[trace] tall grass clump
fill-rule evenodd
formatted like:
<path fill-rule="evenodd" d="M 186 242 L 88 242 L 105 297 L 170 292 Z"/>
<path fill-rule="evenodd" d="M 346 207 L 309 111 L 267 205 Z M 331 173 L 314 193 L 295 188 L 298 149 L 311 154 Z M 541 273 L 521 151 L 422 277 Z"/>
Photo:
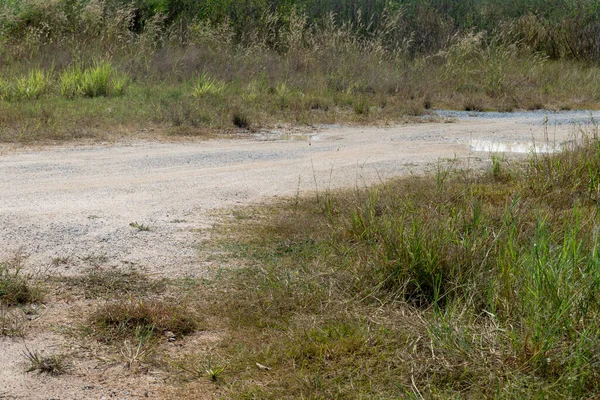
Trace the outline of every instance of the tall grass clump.
<path fill-rule="evenodd" d="M 0 98 L 10 101 L 31 100 L 37 99 L 48 92 L 50 88 L 50 74 L 52 73 L 39 68 L 29 70 L 27 74 L 15 77 L 11 80 L 5 78 L 5 79 L 0 80 Z"/>
<path fill-rule="evenodd" d="M 113 73 L 112 65 L 108 62 L 104 61 L 95 64 L 94 66 L 87 69 L 82 72 L 79 88 L 83 96 L 89 97 L 108 96 L 110 93 L 110 78 Z"/>
<path fill-rule="evenodd" d="M 194 86 L 192 90 L 192 97 L 198 98 L 206 95 L 210 95 L 215 96 L 223 94 L 226 88 L 226 84 L 213 78 L 206 74 L 204 74 L 199 77 Z"/>
<path fill-rule="evenodd" d="M 178 336 L 188 334 L 200 328 L 201 324 L 201 317 L 185 304 L 180 304 L 176 299 L 132 299 L 125 302 L 112 302 L 99 307 L 90 317 L 90 321 L 95 328 L 99 338 L 108 342 L 125 337 L 138 336 L 142 334 L 149 337 L 169 331 Z"/>
<path fill-rule="evenodd" d="M 64 70 L 60 77 L 60 91 L 62 96 L 66 98 L 71 99 L 77 96 L 92 97 L 122 96 L 125 92 L 128 82 L 128 76 L 123 73 L 118 73 L 108 61 L 97 62 L 91 67 L 85 69 L 78 65 L 72 66 Z"/>
<path fill-rule="evenodd" d="M 60 76 L 60 92 L 62 96 L 66 98 L 71 99 L 81 94 L 81 85 L 83 72 L 81 68 L 74 66 L 63 71 Z"/>
<path fill-rule="evenodd" d="M 363 396 L 390 397 L 412 394 L 420 398 L 475 397 L 514 397 L 589 398 L 599 396 L 600 375 L 596 368 L 600 335 L 600 302 L 596 293 L 600 280 L 599 229 L 597 209 L 600 162 L 600 141 L 593 123 L 578 144 L 557 154 L 532 154 L 526 163 L 494 158 L 491 171 L 449 172 L 441 186 L 434 177 L 406 178 L 368 189 L 320 194 L 319 199 L 294 200 L 284 205 L 275 205 L 254 222 L 244 219 L 245 228 L 235 227 L 236 252 L 261 265 L 232 279 L 239 284 L 229 299 L 236 309 L 228 314 L 236 330 L 268 330 L 271 338 L 265 345 L 253 345 L 240 339 L 264 363 L 280 370 L 274 383 L 241 384 L 230 390 L 247 394 L 261 387 L 263 395 L 282 396 L 281 383 L 297 397 L 320 392 L 343 396 L 348 385 Z M 307 374 L 320 382 L 317 389 L 305 379 Z M 361 346 L 366 343 L 377 351 Z M 303 373 L 294 369 L 301 364 Z"/>

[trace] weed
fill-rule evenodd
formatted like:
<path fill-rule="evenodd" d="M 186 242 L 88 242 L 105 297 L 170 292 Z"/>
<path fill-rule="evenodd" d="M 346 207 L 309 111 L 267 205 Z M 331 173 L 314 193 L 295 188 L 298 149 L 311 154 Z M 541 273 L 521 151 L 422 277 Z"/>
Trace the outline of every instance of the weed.
<path fill-rule="evenodd" d="M 128 225 L 138 230 L 139 231 L 149 231 L 151 230 L 149 226 L 148 225 L 140 224 L 136 222 L 132 222 Z"/>
<path fill-rule="evenodd" d="M 23 273 L 21 265 L 21 258 L 17 255 L 12 261 L 0 263 L 0 302 L 10 306 L 15 305 L 39 302 L 43 300 L 43 295 L 40 285 L 33 282 L 33 277 Z"/>
<path fill-rule="evenodd" d="M 119 353 L 125 361 L 126 367 L 130 370 L 135 370 L 136 366 L 144 362 L 151 354 L 153 349 L 152 336 L 149 332 L 145 335 L 137 335 L 137 343 L 132 343 L 128 340 L 125 340 L 119 351 Z"/>
<path fill-rule="evenodd" d="M 195 357 L 187 357 L 183 360 L 176 362 L 176 367 L 195 378 L 209 377 L 211 381 L 216 382 L 220 380 L 220 377 L 227 368 L 226 366 L 216 366 L 210 358 L 206 362 L 202 362 Z"/>
<path fill-rule="evenodd" d="M 65 355 L 44 355 L 37 351 L 33 351 L 26 347 L 23 353 L 23 357 L 28 361 L 29 365 L 26 371 L 29 372 L 37 371 L 40 373 L 46 373 L 50 375 L 56 376 L 64 374 L 69 370 L 69 364 Z"/>
<path fill-rule="evenodd" d="M 18 336 L 23 336 L 24 330 L 25 319 L 23 314 L 20 310 L 16 309 L 11 309 L 6 305 L 0 302 L 0 336 L 7 336 L 11 337 Z"/>
<path fill-rule="evenodd" d="M 203 74 L 197 81 L 195 85 L 192 90 L 192 96 L 198 98 L 207 95 L 212 95 L 214 96 L 223 94 L 226 88 L 225 82 L 221 82 L 207 75 L 208 74 Z"/>
<path fill-rule="evenodd" d="M 204 369 L 205 374 L 213 381 L 217 381 L 222 373 L 224 372 L 226 368 L 221 366 L 214 366 L 212 365 L 210 359 L 207 363 L 206 367 Z"/>
<path fill-rule="evenodd" d="M 98 336 L 107 343 L 123 337 L 148 337 L 168 331 L 172 332 L 176 335 L 185 335 L 201 328 L 202 319 L 187 306 L 174 299 L 155 300 L 149 299 L 134 299 L 127 301 L 109 303 L 96 310 L 90 317 L 90 321 L 97 329 Z"/>

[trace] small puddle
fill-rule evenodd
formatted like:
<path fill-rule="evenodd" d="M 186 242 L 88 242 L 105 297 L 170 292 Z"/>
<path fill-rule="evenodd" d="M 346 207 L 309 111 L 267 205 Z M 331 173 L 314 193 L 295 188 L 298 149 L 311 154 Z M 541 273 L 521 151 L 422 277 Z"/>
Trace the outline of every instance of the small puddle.
<path fill-rule="evenodd" d="M 506 153 L 554 153 L 562 151 L 563 144 L 559 143 L 545 143 L 523 142 L 504 142 L 488 140 L 472 140 L 470 143 L 470 149 L 477 152 Z"/>

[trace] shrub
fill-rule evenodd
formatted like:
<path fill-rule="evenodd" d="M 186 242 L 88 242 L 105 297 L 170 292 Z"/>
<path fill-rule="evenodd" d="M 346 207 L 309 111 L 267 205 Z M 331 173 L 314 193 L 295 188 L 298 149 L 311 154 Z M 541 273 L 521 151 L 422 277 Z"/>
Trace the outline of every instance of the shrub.
<path fill-rule="evenodd" d="M 232 117 L 232 121 L 235 126 L 241 128 L 245 129 L 249 129 L 250 125 L 250 121 L 248 117 L 244 112 L 237 110 L 233 113 Z"/>

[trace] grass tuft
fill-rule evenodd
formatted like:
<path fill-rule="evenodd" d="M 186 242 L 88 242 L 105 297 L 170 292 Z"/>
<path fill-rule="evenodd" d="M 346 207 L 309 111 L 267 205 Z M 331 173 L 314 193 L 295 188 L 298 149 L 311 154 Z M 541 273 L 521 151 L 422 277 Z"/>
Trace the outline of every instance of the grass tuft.
<path fill-rule="evenodd" d="M 110 93 L 110 79 L 113 72 L 112 65 L 106 61 L 98 62 L 92 67 L 87 69 L 82 72 L 79 84 L 79 89 L 83 96 L 89 97 L 108 96 Z"/>
<path fill-rule="evenodd" d="M 19 101 L 34 100 L 38 99 L 49 91 L 50 83 L 50 78 L 51 72 L 39 68 L 31 70 L 25 75 L 15 77 L 13 81 L 9 81 L 0 79 L 0 100 L 3 99 L 10 101 Z"/>
<path fill-rule="evenodd" d="M 98 308 L 90 317 L 90 322 L 95 326 L 98 337 L 108 343 L 121 338 L 159 335 L 167 331 L 179 336 L 189 334 L 201 328 L 202 318 L 189 307 L 175 299 L 164 299 L 160 300 L 148 299 L 133 299 L 128 301 L 114 302 L 108 303 Z"/>
<path fill-rule="evenodd" d="M 29 372 L 37 371 L 40 373 L 44 373 L 55 376 L 62 375 L 68 372 L 69 366 L 66 356 L 62 355 L 43 355 L 37 351 L 33 351 L 26 347 L 23 353 L 23 357 L 28 361 L 29 365 L 26 371 Z"/>
<path fill-rule="evenodd" d="M 131 222 L 129 225 L 139 231 L 149 231 L 151 230 L 149 226 L 135 222 Z"/>
<path fill-rule="evenodd" d="M 43 294 L 40 286 L 34 282 L 32 276 L 24 274 L 22 270 L 20 257 L 16 256 L 13 260 L 0 263 L 0 302 L 6 305 L 11 306 L 39 302 L 43 300 Z"/>
<path fill-rule="evenodd" d="M 226 84 L 213 78 L 206 74 L 203 74 L 197 81 L 192 90 L 192 97 L 198 98 L 206 95 L 210 95 L 215 96 L 220 95 L 224 93 L 226 88 Z"/>

